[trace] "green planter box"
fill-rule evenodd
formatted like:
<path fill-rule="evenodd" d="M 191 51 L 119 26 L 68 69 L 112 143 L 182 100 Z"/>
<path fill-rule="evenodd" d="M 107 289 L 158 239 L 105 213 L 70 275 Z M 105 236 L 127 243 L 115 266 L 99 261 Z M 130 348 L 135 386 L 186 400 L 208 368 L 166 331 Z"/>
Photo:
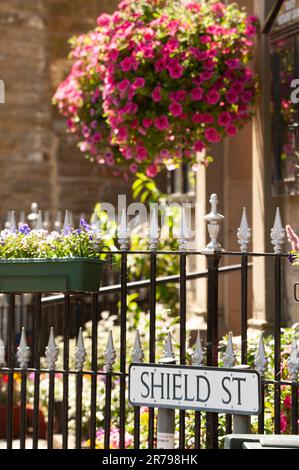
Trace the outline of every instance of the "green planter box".
<path fill-rule="evenodd" d="M 52 292 L 97 292 L 101 283 L 103 268 L 107 261 L 87 258 L 64 258 L 62 259 L 10 259 L 0 260 L 0 292 L 11 293 Z"/>

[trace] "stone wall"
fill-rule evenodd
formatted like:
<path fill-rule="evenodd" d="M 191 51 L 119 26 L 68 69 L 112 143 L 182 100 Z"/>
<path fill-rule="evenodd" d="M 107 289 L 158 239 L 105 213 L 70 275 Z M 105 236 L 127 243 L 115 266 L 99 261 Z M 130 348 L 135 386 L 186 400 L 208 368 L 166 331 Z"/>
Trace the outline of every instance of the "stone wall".
<path fill-rule="evenodd" d="M 70 64 L 67 58 L 69 51 L 68 39 L 73 35 L 83 33 L 94 27 L 99 12 L 112 12 L 118 2 L 113 0 L 2 0 L 0 4 L 0 77 L 6 84 L 6 103 L 0 105 L 0 210 L 2 218 L 7 210 L 29 210 L 31 202 L 36 201 L 42 209 L 50 209 L 53 216 L 58 209 L 70 209 L 76 214 L 91 212 L 95 202 L 102 201 L 116 202 L 117 193 L 128 193 L 128 186 L 124 181 L 117 179 L 107 170 L 101 170 L 98 165 L 87 162 L 77 148 L 75 139 L 66 133 L 65 121 L 51 104 L 51 99 L 57 86 L 67 75 Z"/>

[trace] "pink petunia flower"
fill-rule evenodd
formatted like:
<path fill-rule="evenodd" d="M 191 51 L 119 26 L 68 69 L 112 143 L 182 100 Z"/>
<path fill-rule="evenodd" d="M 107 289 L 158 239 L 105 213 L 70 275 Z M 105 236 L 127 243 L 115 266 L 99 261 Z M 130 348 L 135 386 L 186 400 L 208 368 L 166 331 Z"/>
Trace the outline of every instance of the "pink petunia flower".
<path fill-rule="evenodd" d="M 225 127 L 232 122 L 232 117 L 230 113 L 228 112 L 224 112 L 220 114 L 218 120 L 218 124 L 223 127 Z"/>
<path fill-rule="evenodd" d="M 203 89 L 199 87 L 198 87 L 191 90 L 191 99 L 194 101 L 200 101 L 202 99 L 203 95 Z"/>
<path fill-rule="evenodd" d="M 218 103 L 220 99 L 220 93 L 216 90 L 210 90 L 206 97 L 206 102 L 210 105 L 214 105 Z"/>
<path fill-rule="evenodd" d="M 156 164 L 152 163 L 154 164 L 149 165 L 146 170 L 146 172 L 147 176 L 153 178 L 157 175 L 158 171 L 158 169 L 156 165 Z"/>
<path fill-rule="evenodd" d="M 214 128 L 208 128 L 205 132 L 205 137 L 208 142 L 213 143 L 217 143 L 221 142 L 221 136 L 219 132 Z"/>
<path fill-rule="evenodd" d="M 158 102 L 161 101 L 162 97 L 161 91 L 161 87 L 159 86 L 158 86 L 153 90 L 152 94 L 152 98 L 154 102 Z"/>
<path fill-rule="evenodd" d="M 176 79 L 177 79 L 181 78 L 184 72 L 184 68 L 180 65 L 178 64 L 172 67 L 168 67 L 168 71 L 171 78 Z"/>
<path fill-rule="evenodd" d="M 181 104 L 177 102 L 173 102 L 169 107 L 169 111 L 174 117 L 178 117 L 183 113 L 183 109 Z"/>
<path fill-rule="evenodd" d="M 136 149 L 136 160 L 138 161 L 142 161 L 146 159 L 148 154 L 146 148 L 142 146 L 137 146 Z"/>
<path fill-rule="evenodd" d="M 142 77 L 137 77 L 134 81 L 132 85 L 132 88 L 135 89 L 143 88 L 144 87 L 146 82 L 144 78 Z"/>
<path fill-rule="evenodd" d="M 154 124 L 157 129 L 161 131 L 163 131 L 169 128 L 169 122 L 167 116 L 163 115 L 155 119 Z"/>
<path fill-rule="evenodd" d="M 194 146 L 194 150 L 197 152 L 201 152 L 203 151 L 205 147 L 202 141 L 198 140 L 199 141 L 195 142 Z"/>
<path fill-rule="evenodd" d="M 148 118 L 144 118 L 142 122 L 143 127 L 146 129 L 150 128 L 152 126 L 153 122 L 153 120 Z"/>

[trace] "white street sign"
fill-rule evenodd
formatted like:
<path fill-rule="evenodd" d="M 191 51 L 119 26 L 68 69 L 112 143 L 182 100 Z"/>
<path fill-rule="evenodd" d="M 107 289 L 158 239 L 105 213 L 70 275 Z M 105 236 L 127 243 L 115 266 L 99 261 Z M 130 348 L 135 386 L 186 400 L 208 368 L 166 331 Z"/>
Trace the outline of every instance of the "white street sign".
<path fill-rule="evenodd" d="M 129 372 L 129 403 L 134 406 L 144 406 L 161 408 L 194 410 L 214 412 L 238 415 L 256 415 L 261 412 L 260 387 L 261 382 L 259 373 L 254 370 L 243 370 L 205 367 L 143 364 L 131 364 Z"/>

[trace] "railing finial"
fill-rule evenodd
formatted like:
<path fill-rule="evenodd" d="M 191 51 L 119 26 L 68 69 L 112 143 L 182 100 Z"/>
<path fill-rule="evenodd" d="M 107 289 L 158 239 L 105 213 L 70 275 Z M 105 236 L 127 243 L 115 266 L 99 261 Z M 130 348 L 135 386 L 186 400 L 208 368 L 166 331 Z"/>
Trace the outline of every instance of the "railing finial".
<path fill-rule="evenodd" d="M 137 330 L 136 333 L 134 346 L 132 352 L 132 362 L 135 363 L 142 363 L 144 359 L 144 353 L 142 348 L 141 343 L 140 337 L 139 330 Z"/>
<path fill-rule="evenodd" d="M 240 226 L 238 229 L 237 235 L 238 239 L 238 242 L 240 246 L 240 250 L 243 254 L 248 252 L 248 246 L 250 242 L 251 238 L 251 233 L 252 231 L 248 223 L 246 207 L 244 207 Z"/>
<path fill-rule="evenodd" d="M 104 352 L 105 370 L 107 372 L 111 372 L 116 358 L 116 352 L 114 347 L 113 336 L 112 331 L 110 331 L 106 348 Z"/>
<path fill-rule="evenodd" d="M 260 336 L 258 348 L 255 357 L 254 362 L 256 369 L 260 374 L 262 376 L 264 376 L 264 374 L 267 368 L 268 363 L 268 359 L 267 359 L 265 350 L 263 334 L 260 335 Z"/>
<path fill-rule="evenodd" d="M 75 348 L 75 352 L 76 368 L 78 371 L 82 371 L 83 369 L 86 358 L 86 350 L 84 345 L 84 341 L 83 336 L 82 329 L 80 326 L 77 342 L 77 344 Z"/>
<path fill-rule="evenodd" d="M 70 219 L 70 214 L 68 210 L 65 211 L 65 215 L 63 229 L 64 232 L 68 232 L 71 228 L 72 227 Z"/>
<path fill-rule="evenodd" d="M 279 206 L 276 211 L 276 215 L 274 225 L 272 229 L 271 230 L 271 242 L 274 247 L 274 253 L 277 254 L 281 254 L 282 252 L 282 247 L 285 241 L 286 232 L 283 226 Z"/>
<path fill-rule="evenodd" d="M 211 242 L 202 250 L 202 253 L 207 254 L 214 254 L 215 252 L 224 251 L 220 244 L 218 242 L 218 238 L 220 231 L 221 224 L 224 219 L 224 216 L 218 213 L 217 209 L 218 201 L 219 203 L 217 194 L 212 194 L 209 201 L 211 205 L 211 212 L 204 217 L 204 219 L 208 224 L 208 230 Z"/>
<path fill-rule="evenodd" d="M 36 222 L 36 226 L 35 229 L 38 230 L 43 230 L 43 223 L 42 212 L 43 211 L 39 210 Z"/>
<path fill-rule="evenodd" d="M 233 341 L 233 336 L 231 331 L 228 336 L 228 340 L 225 352 L 223 356 L 223 361 L 224 367 L 229 368 L 233 368 L 236 363 L 236 357 L 234 352 Z"/>
<path fill-rule="evenodd" d="M 172 361 L 175 359 L 175 355 L 173 350 L 172 339 L 170 332 L 168 332 L 167 338 L 165 344 L 163 354 L 163 362 L 168 359 L 171 361 Z"/>
<path fill-rule="evenodd" d="M 55 370 L 58 357 L 59 350 L 57 346 L 56 345 L 54 333 L 54 329 L 55 328 L 51 327 L 50 332 L 48 344 L 46 348 L 45 354 L 46 360 L 48 367 L 49 370 Z"/>
<path fill-rule="evenodd" d="M 192 356 L 192 365 L 197 366 L 199 366 L 198 367 L 203 365 L 204 357 L 205 356 L 204 351 L 202 346 L 202 342 L 201 338 L 200 331 L 198 331 L 197 337 Z"/>
<path fill-rule="evenodd" d="M 30 349 L 28 346 L 26 338 L 25 329 L 26 328 L 22 327 L 21 337 L 19 346 L 17 349 L 17 358 L 21 369 L 27 369 L 29 364 L 30 356 Z"/>

